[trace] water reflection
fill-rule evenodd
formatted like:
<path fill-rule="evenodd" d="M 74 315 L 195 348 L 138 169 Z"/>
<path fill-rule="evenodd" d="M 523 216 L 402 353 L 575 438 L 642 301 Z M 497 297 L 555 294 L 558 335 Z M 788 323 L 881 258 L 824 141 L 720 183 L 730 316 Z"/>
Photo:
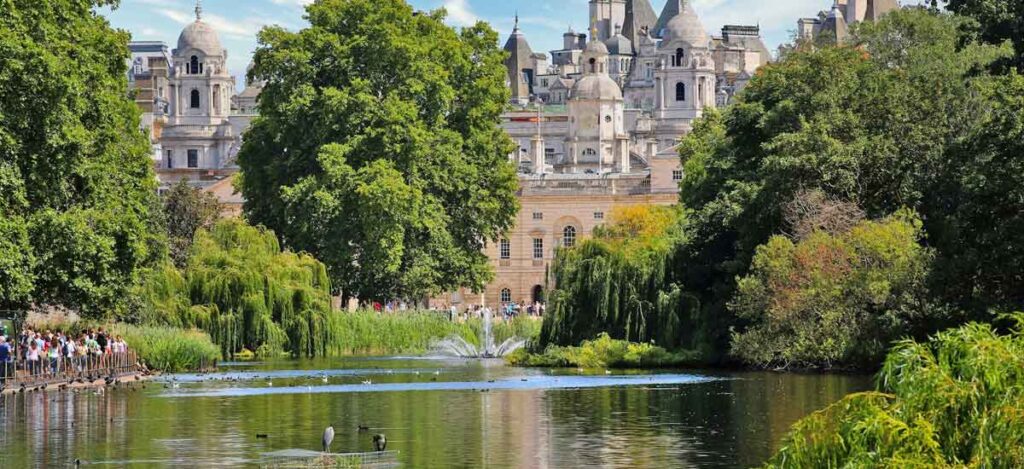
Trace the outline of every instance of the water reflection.
<path fill-rule="evenodd" d="M 404 467 L 731 467 L 756 465 L 768 457 L 793 421 L 851 392 L 868 388 L 866 377 L 788 375 L 765 373 L 674 373 L 579 376 L 574 369 L 554 372 L 512 369 L 490 362 L 367 359 L 312 363 L 255 364 L 216 375 L 180 376 L 176 390 L 160 382 L 109 391 L 103 396 L 90 393 L 33 393 L 0 399 L 0 462 L 3 467 L 66 467 L 76 458 L 95 463 L 144 466 L 165 465 L 208 466 L 258 465 L 266 453 L 319 448 L 319 436 L 328 422 L 336 425 L 335 449 L 347 452 L 372 451 L 371 435 L 384 432 Z M 314 392 L 279 392 L 289 388 L 318 390 Z"/>

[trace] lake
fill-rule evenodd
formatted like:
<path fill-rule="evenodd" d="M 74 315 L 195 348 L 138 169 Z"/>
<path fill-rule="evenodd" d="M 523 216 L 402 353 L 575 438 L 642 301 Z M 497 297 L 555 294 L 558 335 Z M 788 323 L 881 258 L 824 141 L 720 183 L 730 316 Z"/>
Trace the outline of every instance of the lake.
<path fill-rule="evenodd" d="M 386 434 L 392 463 L 411 468 L 746 467 L 760 464 L 772 454 L 794 421 L 851 393 L 868 389 L 872 381 L 866 376 L 818 375 L 711 371 L 591 372 L 513 368 L 496 361 L 407 358 L 349 358 L 343 359 L 224 364 L 216 374 L 165 376 L 142 385 L 135 383 L 104 392 L 41 392 L 0 397 L 0 467 L 69 467 L 77 457 L 85 465 L 153 467 L 168 466 L 306 466 L 311 451 L 320 451 L 323 428 L 332 423 L 336 431 L 332 453 L 371 452 L 373 434 Z"/>

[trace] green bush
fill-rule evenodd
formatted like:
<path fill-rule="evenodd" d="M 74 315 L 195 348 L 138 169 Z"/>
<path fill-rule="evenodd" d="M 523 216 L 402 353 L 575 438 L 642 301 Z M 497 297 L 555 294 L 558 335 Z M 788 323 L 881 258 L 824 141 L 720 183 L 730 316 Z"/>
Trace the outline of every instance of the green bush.
<path fill-rule="evenodd" d="M 636 343 L 613 339 L 607 334 L 600 334 L 595 340 L 585 341 L 578 347 L 570 347 L 550 345 L 541 353 L 532 353 L 522 348 L 508 355 L 505 360 L 512 365 L 538 367 L 576 367 L 592 369 L 607 368 L 653 368 L 678 367 L 699 364 L 703 362 L 699 354 L 692 352 L 670 352 L 663 348 L 647 343 Z"/>
<path fill-rule="evenodd" d="M 920 243 L 921 221 L 910 213 L 902 212 L 883 221 L 862 221 L 846 231 L 834 234 L 817 230 L 796 241 L 777 235 L 757 249 L 749 275 L 738 280 L 738 293 L 729 306 L 748 326 L 732 334 L 732 353 L 746 363 L 761 367 L 836 368 L 878 367 L 890 343 L 902 336 L 925 335 L 915 332 L 928 329 L 933 318 L 923 300 L 926 290 L 924 283 L 932 255 Z"/>
<path fill-rule="evenodd" d="M 363 355 L 420 354 L 427 352 L 435 341 L 451 336 L 460 336 L 474 344 L 479 344 L 478 329 L 467 323 L 458 323 L 448 320 L 448 313 L 424 312 L 380 313 L 372 311 L 360 311 L 356 312 L 338 312 L 328 315 L 326 328 L 331 339 L 327 347 L 327 356 Z"/>
<path fill-rule="evenodd" d="M 791 468 L 818 467 L 973 467 L 1000 468 L 1024 467 L 1024 334 L 1020 325 L 1009 335 L 1000 335 L 988 325 L 974 323 L 936 335 L 927 343 L 901 342 L 890 352 L 878 379 L 879 391 L 851 395 L 839 402 L 796 423 L 781 449 L 765 467 Z"/>

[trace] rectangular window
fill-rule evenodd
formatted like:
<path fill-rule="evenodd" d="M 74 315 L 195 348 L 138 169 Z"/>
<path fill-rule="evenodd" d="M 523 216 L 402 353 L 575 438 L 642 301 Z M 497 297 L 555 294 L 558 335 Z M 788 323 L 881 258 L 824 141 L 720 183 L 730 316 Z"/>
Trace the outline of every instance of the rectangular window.
<path fill-rule="evenodd" d="M 543 259 L 544 255 L 544 242 L 542 238 L 533 238 L 533 259 Z"/>
<path fill-rule="evenodd" d="M 511 255 L 510 244 L 509 240 L 505 239 L 501 239 L 499 249 L 500 253 L 500 257 L 502 260 L 506 260 L 510 259 Z"/>
<path fill-rule="evenodd" d="M 543 220 L 543 213 L 541 212 L 533 212 L 532 216 L 533 220 Z"/>
<path fill-rule="evenodd" d="M 173 169 L 173 150 L 167 150 L 166 153 L 166 167 L 169 169 Z"/>
<path fill-rule="evenodd" d="M 595 220 L 603 220 L 604 218 L 604 212 L 594 212 L 593 216 Z"/>
<path fill-rule="evenodd" d="M 681 170 L 673 170 L 672 175 L 673 182 L 674 181 L 681 181 L 683 178 L 683 171 Z"/>
<path fill-rule="evenodd" d="M 198 150 L 191 149 L 187 151 L 187 164 L 189 168 L 198 168 Z"/>

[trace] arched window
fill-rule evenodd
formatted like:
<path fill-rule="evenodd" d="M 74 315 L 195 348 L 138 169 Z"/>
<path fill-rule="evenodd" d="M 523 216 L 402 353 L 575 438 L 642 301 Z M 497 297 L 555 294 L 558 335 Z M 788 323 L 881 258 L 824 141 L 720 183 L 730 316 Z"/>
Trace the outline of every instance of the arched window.
<path fill-rule="evenodd" d="M 582 155 L 585 157 L 592 157 L 597 155 L 597 151 L 592 148 L 587 148 L 583 151 Z"/>
<path fill-rule="evenodd" d="M 684 52 L 682 48 L 677 48 L 674 60 L 675 61 L 675 65 L 679 67 L 683 66 Z"/>
<path fill-rule="evenodd" d="M 505 288 L 501 290 L 500 295 L 500 301 L 503 303 L 509 303 L 512 301 L 512 297 L 511 290 L 507 288 Z"/>
<path fill-rule="evenodd" d="M 596 73 L 596 60 L 595 58 L 591 58 L 589 59 L 590 69 L 591 73 Z"/>
<path fill-rule="evenodd" d="M 191 56 L 188 68 L 188 74 L 200 74 L 199 64 L 199 60 L 196 55 Z"/>
<path fill-rule="evenodd" d="M 676 98 L 675 96 L 676 101 L 686 101 L 686 87 L 684 83 L 681 82 L 676 84 Z"/>
<path fill-rule="evenodd" d="M 573 248 L 575 245 L 577 233 L 576 228 L 572 226 L 566 226 L 563 230 L 563 246 L 566 248 Z"/>
<path fill-rule="evenodd" d="M 200 93 L 197 89 L 192 89 L 190 96 L 190 108 L 196 109 L 200 108 Z"/>

